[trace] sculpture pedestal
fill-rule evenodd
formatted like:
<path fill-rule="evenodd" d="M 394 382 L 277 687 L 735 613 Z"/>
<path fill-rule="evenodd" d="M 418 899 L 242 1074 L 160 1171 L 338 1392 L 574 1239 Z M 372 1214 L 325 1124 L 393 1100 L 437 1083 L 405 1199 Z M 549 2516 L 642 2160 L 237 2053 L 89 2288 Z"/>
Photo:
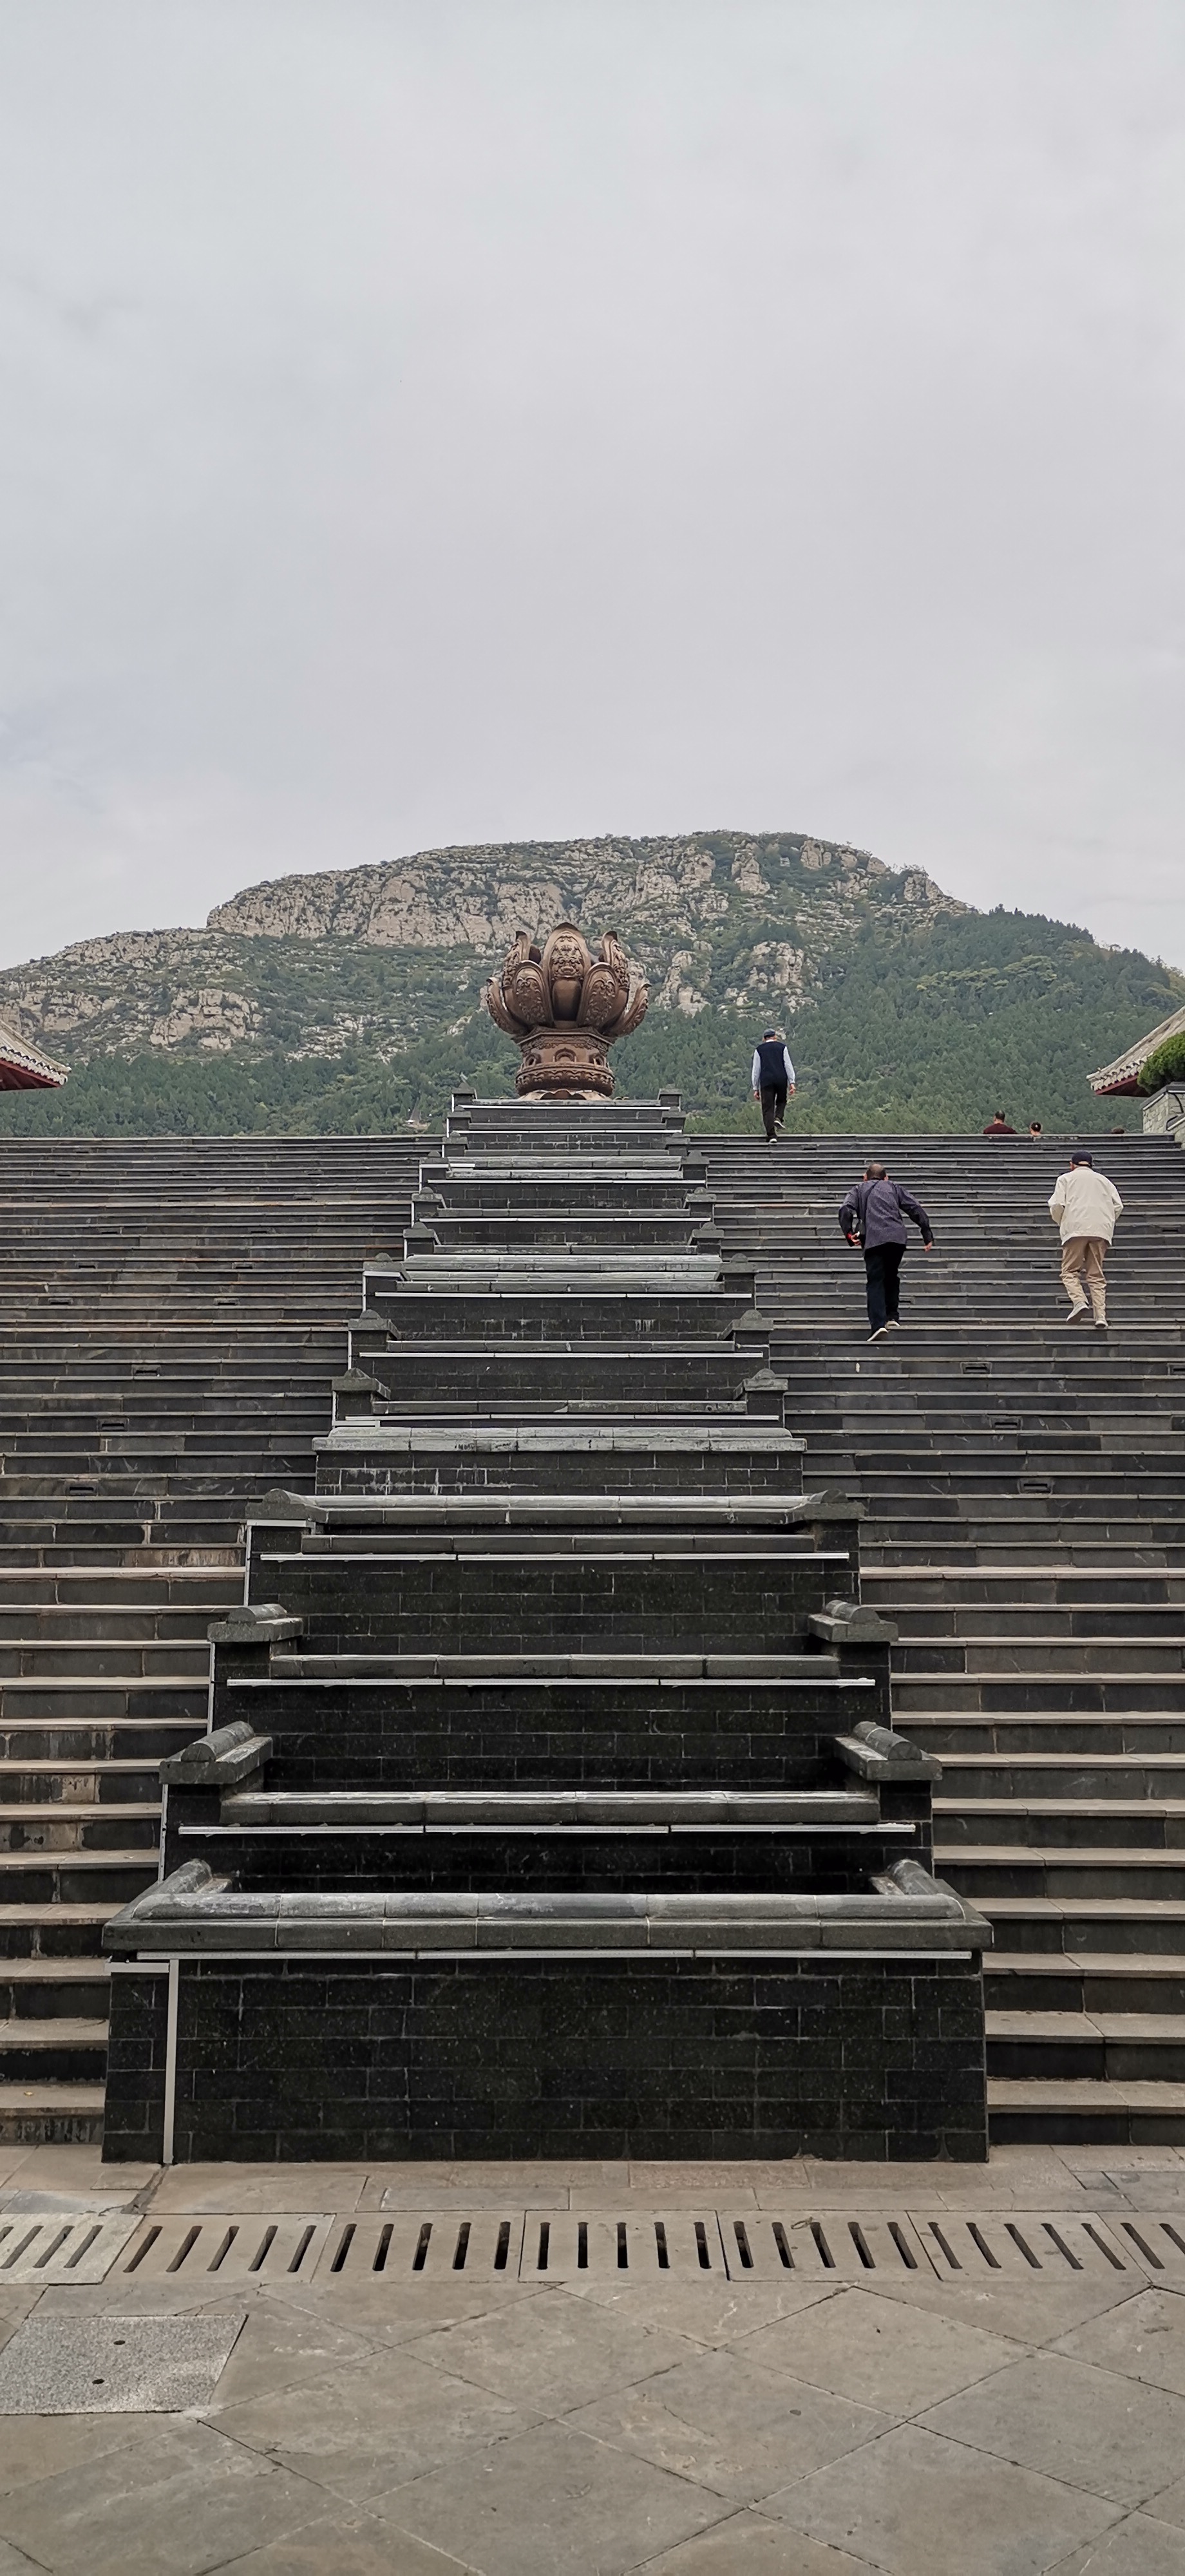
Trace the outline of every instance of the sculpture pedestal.
<path fill-rule="evenodd" d="M 516 1079 L 516 1092 L 525 1099 L 591 1101 L 612 1096 L 616 1085 L 607 1058 L 606 1044 L 594 1030 L 562 1025 L 536 1029 L 521 1042 L 522 1059 Z"/>

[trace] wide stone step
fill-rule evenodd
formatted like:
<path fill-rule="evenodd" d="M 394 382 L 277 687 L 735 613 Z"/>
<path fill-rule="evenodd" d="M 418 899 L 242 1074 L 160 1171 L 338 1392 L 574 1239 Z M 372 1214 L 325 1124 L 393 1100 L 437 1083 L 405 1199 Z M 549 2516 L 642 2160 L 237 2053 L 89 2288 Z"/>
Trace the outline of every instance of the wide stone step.
<path fill-rule="evenodd" d="M 0 1960 L 35 1959 L 59 1969 L 80 1959 L 98 1959 L 101 1955 L 103 1928 L 124 1900 L 113 1896 L 93 1897 L 91 1901 L 28 1898 L 10 1902 L 6 1891 L 0 1902 Z"/>
<path fill-rule="evenodd" d="M 168 1684 L 204 1679 L 208 1671 L 209 1648 L 205 1641 L 186 1641 L 179 1637 L 57 1636 L 42 1637 L 6 1637 L 0 1640 L 0 1682 L 7 1683 L 26 1679 L 143 1677 Z"/>
<path fill-rule="evenodd" d="M 1068 1559 L 1027 1563 L 1022 1559 L 1011 1565 L 918 1562 L 905 1568 L 863 1563 L 862 1580 L 866 1597 L 901 1623 L 934 1610 L 960 1620 L 964 1611 L 989 1610 L 994 1619 L 1048 1606 L 1064 1611 L 1139 1611 L 1142 1605 L 1179 1607 L 1185 1613 L 1185 1569 L 1174 1571 L 1136 1561 L 1084 1567 Z"/>
<path fill-rule="evenodd" d="M 160 1816 L 160 1803 L 119 1801 L 109 1798 L 80 1801 L 61 1797 L 40 1804 L 28 1799 L 0 1806 L 0 1890 L 6 1885 L 6 1874 L 14 1857 L 75 1852 L 123 1858 L 133 1848 L 155 1856 Z"/>
<path fill-rule="evenodd" d="M 991 2007 L 1011 2012 L 1064 2012 L 1074 2015 L 1185 2014 L 1185 1954 L 1130 1950 L 1114 1952 L 1083 1950 L 1081 1954 L 1003 1949 L 998 1945 L 984 1955 L 988 1997 Z"/>
<path fill-rule="evenodd" d="M 26 2082 L 0 2083 L 0 2141 L 9 2145 L 47 2143 L 75 2145 L 99 2143 L 103 2135 L 104 2087 L 101 2082 L 57 2082 L 43 2078 Z"/>
<path fill-rule="evenodd" d="M 1093 1674 L 1180 1674 L 1185 1672 L 1185 1643 L 1174 1627 L 1161 1636 L 1100 1634 L 1057 1637 L 1044 1634 L 1028 1637 L 977 1636 L 902 1640 L 893 1650 L 893 1677 L 903 1685 L 958 1676 L 1034 1673 L 1046 1677 L 1055 1669 L 1067 1677 Z"/>
<path fill-rule="evenodd" d="M 171 1607 L 163 1598 L 159 1605 L 68 1603 L 14 1600 L 0 1578 L 0 1651 L 22 1652 L 61 1646 L 83 1649 L 92 1646 L 102 1649 L 119 1644 L 171 1652 L 208 1651 L 206 1627 L 234 1597 L 229 1586 L 222 1587 L 222 1599 L 215 1596 L 199 1626 L 190 1605 Z"/>
<path fill-rule="evenodd" d="M 8 1622 L 27 1605 L 37 1609 L 39 1623 L 48 1617 L 61 1621 L 98 1614 L 99 1623 L 93 1633 L 104 1634 L 107 1618 L 135 1622 L 148 1618 L 154 1623 L 147 1633 L 160 1633 L 157 1624 L 163 1616 L 182 1624 L 167 1633 L 205 1634 L 201 1622 L 241 1595 L 241 1572 L 236 1583 L 230 1567 L 141 1562 L 128 1565 L 0 1566 L 0 1618 Z"/>
<path fill-rule="evenodd" d="M 133 1717 L 202 1721 L 207 1713 L 208 1684 L 194 1676 L 107 1676 L 84 1673 L 73 1676 L 29 1677 L 0 1682 L 0 1741 L 11 1737 L 14 1727 L 29 1724 L 43 1728 L 56 1724 L 78 1727 L 93 1722 L 111 1727 Z"/>
<path fill-rule="evenodd" d="M 935 1838 L 935 1866 L 978 1904 L 1012 1897 L 1027 1903 L 1040 1896 L 1071 1907 L 1096 1896 L 1124 1903 L 1130 1898 L 1185 1903 L 1185 1849 L 1128 1847 L 1097 1843 L 1071 1847 L 1049 1844 L 948 1842 Z"/>
<path fill-rule="evenodd" d="M 14 2021 L 27 2017 L 39 2023 L 59 2016 L 69 2020 L 85 2020 L 97 2023 L 105 2039 L 110 1981 L 110 1965 L 102 1955 L 65 1957 L 9 1955 L 0 1960 L 0 2019 Z"/>
<path fill-rule="evenodd" d="M 101 1902 L 116 1904 L 127 1902 L 156 1876 L 156 1858 L 153 1846 L 131 1843 L 125 1835 L 117 1845 L 96 1849 L 5 1850 L 0 1865 L 0 1893 L 6 1905 L 67 1907 Z"/>
<path fill-rule="evenodd" d="M 1173 1648 L 1185 1656 L 1185 1603 L 1168 1600 L 1115 1603 L 1104 1598 L 1089 1604 L 1018 1604 L 1011 1598 L 986 1605 L 917 1606 L 896 1601 L 884 1611 L 896 1621 L 901 1642 L 896 1658 L 903 1670 L 922 1662 L 927 1648 L 957 1649 L 975 1656 L 1020 1647 L 1028 1656 L 1034 1649 L 1062 1653 L 1081 1646 Z"/>
<path fill-rule="evenodd" d="M 977 1709 L 990 1713 L 1050 1711 L 1063 1713 L 1179 1710 L 1185 1715 L 1185 1675 L 1146 1667 L 1127 1670 L 1113 1664 L 1110 1668 L 1068 1674 L 1056 1668 L 1013 1673 L 991 1669 L 959 1673 L 914 1674 L 894 1680 L 894 1703 L 903 1720 L 938 1703 L 950 1709 Z"/>
<path fill-rule="evenodd" d="M 0 1752 L 6 1765 L 22 1776 L 31 1764 L 50 1765 L 78 1773 L 98 1764 L 106 1775 L 109 1762 L 138 1771 L 147 1764 L 155 1780 L 158 1762 L 205 1730 L 207 1710 L 204 1704 L 200 1712 L 122 1716 L 64 1724 L 46 1716 L 5 1723 L 0 1729 Z"/>
<path fill-rule="evenodd" d="M 107 2022 L 58 2016 L 42 2021 L 25 2018 L 0 2022 L 0 2085 L 51 2080 L 55 2083 L 101 2082 L 105 2072 L 107 2048 Z"/>
<path fill-rule="evenodd" d="M 511 1791 L 490 1788 L 482 1791 L 241 1791 L 222 1798 L 221 1823 L 244 1830 L 295 1832 L 381 1828 L 414 1835 L 505 1834 L 579 1834 L 636 1832 L 648 1838 L 711 1831 L 763 1834 L 881 1826 L 877 1795 L 854 1789 L 766 1792 L 707 1791 L 533 1790 Z"/>
<path fill-rule="evenodd" d="M 955 1751 L 941 1754 L 945 1791 L 934 1812 L 968 1812 L 971 1803 L 1010 1804 L 1014 1801 L 1030 1808 L 1034 1800 L 1078 1805 L 1131 1803 L 1137 1812 L 1149 1801 L 1185 1799 L 1185 1751 L 1157 1756 L 1126 1753 L 1089 1755 L 1053 1750 L 1039 1753 L 1002 1753 L 994 1757 Z"/>
<path fill-rule="evenodd" d="M 1147 2146 L 1185 2144 L 1185 2083 L 1174 2082 L 1059 2079 L 1055 2077 L 1010 2079 L 992 2076 L 988 2086 L 989 2132 L 992 2144 L 1077 2143 Z"/>
<path fill-rule="evenodd" d="M 1181 1848 L 1185 1860 L 1185 1797 L 1143 1795 L 1129 1799 L 1082 1796 L 1068 1799 L 1037 1795 L 1008 1786 L 996 1797 L 948 1796 L 934 1799 L 935 1830 L 947 1852 L 986 1842 L 1068 1849 L 1114 1847 L 1138 1856 L 1147 1847 Z"/>
<path fill-rule="evenodd" d="M 1167 2082 L 1185 2085 L 1185 2013 L 1103 2012 L 1094 2015 L 1070 2011 L 993 2009 L 986 2016 L 988 2072 L 991 2077 L 1089 2080 L 1123 2084 L 1127 2082 Z"/>
<path fill-rule="evenodd" d="M 429 1294 L 404 1290 L 395 1295 L 372 1292 L 393 1336 L 429 1343 L 603 1342 L 620 1340 L 629 1354 L 638 1339 L 647 1345 L 679 1337 L 720 1338 L 751 1308 L 751 1296 L 715 1289 L 696 1295 L 671 1287 L 573 1282 L 564 1288 L 529 1290 L 508 1284 L 491 1293 L 453 1291 L 443 1284 Z M 380 1352 L 370 1364 L 381 1377 L 385 1355 Z M 189 1434 L 191 1445 L 203 1435 Z"/>
<path fill-rule="evenodd" d="M 0 1758 L 0 1814 L 16 1805 L 55 1806 L 60 1800 L 70 1805 L 107 1808 L 122 1801 L 136 1808 L 158 1805 L 159 1765 L 150 1759 L 130 1760 L 113 1758 L 105 1752 L 93 1756 L 90 1765 L 52 1759 L 14 1760 Z"/>
<path fill-rule="evenodd" d="M 517 1408 L 523 1403 L 570 1404 L 577 1391 L 584 1406 L 738 1399 L 746 1381 L 764 1362 L 764 1345 L 740 1349 L 723 1340 L 682 1340 L 639 1335 L 635 1344 L 588 1343 L 580 1346 L 578 1367 L 563 1342 L 485 1346 L 459 1341 L 408 1342 L 372 1357 L 367 1365 L 384 1390 L 386 1404 L 405 1397 L 421 1407 L 446 1398 L 470 1401 L 485 1393 Z"/>

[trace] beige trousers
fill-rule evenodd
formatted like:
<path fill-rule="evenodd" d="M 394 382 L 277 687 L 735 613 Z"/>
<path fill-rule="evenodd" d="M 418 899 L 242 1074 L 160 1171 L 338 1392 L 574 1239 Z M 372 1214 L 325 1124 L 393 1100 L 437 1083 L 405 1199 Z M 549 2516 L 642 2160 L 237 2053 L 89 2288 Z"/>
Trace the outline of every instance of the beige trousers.
<path fill-rule="evenodd" d="M 1102 1323 L 1106 1318 L 1105 1256 L 1108 1246 L 1104 1238 L 1074 1237 L 1062 1243 L 1061 1278 L 1073 1307 L 1085 1306 L 1088 1290 L 1095 1320 Z"/>

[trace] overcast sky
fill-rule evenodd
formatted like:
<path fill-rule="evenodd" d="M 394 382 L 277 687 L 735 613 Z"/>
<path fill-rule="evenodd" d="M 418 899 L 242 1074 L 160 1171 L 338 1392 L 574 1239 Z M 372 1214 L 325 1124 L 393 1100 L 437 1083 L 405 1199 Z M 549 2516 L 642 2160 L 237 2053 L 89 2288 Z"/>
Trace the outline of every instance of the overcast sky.
<path fill-rule="evenodd" d="M 1185 7 L 1173 0 L 523 0 L 3 0 L 0 35 L 0 955 L 6 963 L 101 931 L 202 920 L 210 905 L 264 875 L 388 858 L 439 843 L 731 826 L 809 829 L 927 869 L 966 899 L 1046 910 L 1185 966 L 1183 662 Z"/>

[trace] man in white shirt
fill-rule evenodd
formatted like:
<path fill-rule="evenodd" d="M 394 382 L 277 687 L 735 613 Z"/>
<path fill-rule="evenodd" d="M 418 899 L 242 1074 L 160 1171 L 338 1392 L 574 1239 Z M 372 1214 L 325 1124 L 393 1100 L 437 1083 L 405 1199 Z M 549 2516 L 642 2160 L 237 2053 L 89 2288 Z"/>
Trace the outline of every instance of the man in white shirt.
<path fill-rule="evenodd" d="M 760 1100 L 767 1142 L 776 1142 L 785 1111 L 787 1094 L 795 1089 L 795 1072 L 786 1044 L 773 1029 L 766 1031 L 754 1050 L 751 1072 L 753 1097 Z"/>
<path fill-rule="evenodd" d="M 1048 1204 L 1051 1217 L 1059 1224 L 1062 1249 L 1061 1278 L 1071 1302 L 1066 1322 L 1075 1322 L 1093 1312 L 1094 1329 L 1106 1329 L 1105 1257 L 1123 1203 L 1117 1190 L 1107 1176 L 1095 1171 L 1090 1153 L 1073 1153 L 1068 1171 L 1059 1176 Z"/>

